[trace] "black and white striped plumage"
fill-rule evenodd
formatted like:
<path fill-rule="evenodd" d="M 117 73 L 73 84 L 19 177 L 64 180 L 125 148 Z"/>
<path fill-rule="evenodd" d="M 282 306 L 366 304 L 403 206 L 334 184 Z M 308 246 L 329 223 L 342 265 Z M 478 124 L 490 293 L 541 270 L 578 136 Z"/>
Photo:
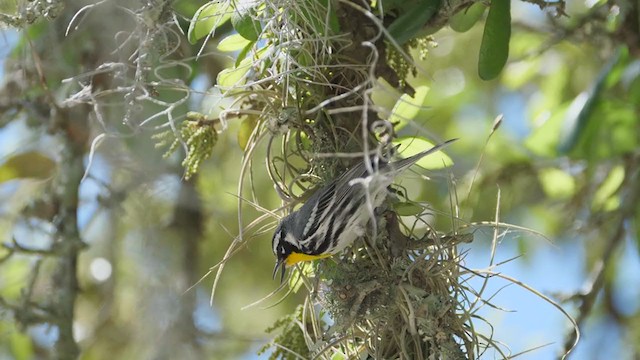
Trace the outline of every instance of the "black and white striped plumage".
<path fill-rule="evenodd" d="M 273 251 L 277 258 L 276 265 L 273 276 L 282 267 L 281 282 L 284 277 L 286 266 L 290 266 L 300 261 L 311 260 L 326 257 L 339 252 L 363 234 L 374 209 L 382 204 L 387 194 L 387 189 L 397 175 L 424 157 L 455 141 L 453 139 L 405 159 L 393 162 L 379 162 L 373 165 L 374 173 L 370 175 L 364 162 L 359 163 L 317 191 L 297 210 L 282 219 L 275 232 L 272 242 Z"/>

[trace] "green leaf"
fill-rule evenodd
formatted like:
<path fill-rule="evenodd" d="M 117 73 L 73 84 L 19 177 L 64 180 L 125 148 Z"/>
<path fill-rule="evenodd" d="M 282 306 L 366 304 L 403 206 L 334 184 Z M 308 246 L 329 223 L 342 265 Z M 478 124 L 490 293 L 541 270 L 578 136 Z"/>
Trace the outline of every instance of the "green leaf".
<path fill-rule="evenodd" d="M 242 85 L 246 82 L 246 76 L 247 72 L 251 69 L 251 63 L 250 58 L 245 58 L 238 65 L 231 68 L 225 69 L 218 74 L 217 79 L 217 86 L 221 89 L 226 90 Z"/>
<path fill-rule="evenodd" d="M 301 147 L 301 150 L 313 151 L 311 150 L 313 144 L 309 137 L 307 133 L 303 131 L 299 131 L 300 144 L 296 146 Z"/>
<path fill-rule="evenodd" d="M 417 86 L 415 89 L 415 95 L 412 97 L 407 94 L 403 94 L 396 102 L 391 112 L 391 114 L 388 120 L 396 126 L 394 128 L 397 132 L 409 123 L 419 115 L 424 108 L 429 87 L 425 86 Z"/>
<path fill-rule="evenodd" d="M 402 137 L 393 141 L 393 143 L 400 146 L 400 154 L 405 158 L 427 150 L 434 146 L 434 144 L 420 137 Z M 441 150 L 439 150 L 420 159 L 416 164 L 422 168 L 433 170 L 445 168 L 453 165 L 453 160 Z"/>
<path fill-rule="evenodd" d="M 540 74 L 540 69 L 542 62 L 540 59 L 528 59 L 515 62 L 512 62 L 507 66 L 501 79 L 501 83 L 510 89 L 515 90 L 527 85 L 531 84 L 533 79 Z"/>
<path fill-rule="evenodd" d="M 256 72 L 262 72 L 265 68 L 269 66 L 269 57 L 273 52 L 274 48 L 269 46 L 263 47 L 252 53 L 251 52 L 252 57 L 245 57 L 253 46 L 254 43 L 250 43 L 241 52 L 238 57 L 243 59 L 237 65 L 232 68 L 225 69 L 218 74 L 216 86 L 222 90 L 225 91 L 244 85 L 247 80 L 247 76 L 251 76 L 254 80 Z M 228 97 L 230 94 L 226 94 Z"/>
<path fill-rule="evenodd" d="M 11 353 L 15 360 L 26 360 L 34 358 L 34 353 L 31 338 L 27 335 L 21 332 L 16 330 L 17 331 L 11 331 L 10 335 Z"/>
<path fill-rule="evenodd" d="M 509 50 L 509 43 L 511 32 L 510 0 L 492 0 L 485 26 L 479 54 L 478 71 L 480 78 L 484 80 L 490 80 L 496 78 L 500 73 L 504 67 L 508 58 Z"/>
<path fill-rule="evenodd" d="M 557 145 L 559 142 L 559 134 L 562 127 L 564 115 L 567 110 L 568 104 L 564 104 L 559 106 L 550 117 L 539 126 L 533 130 L 529 136 L 525 141 L 525 146 L 534 153 L 540 156 L 553 157 L 557 156 Z"/>
<path fill-rule="evenodd" d="M 457 32 L 465 32 L 471 29 L 483 15 L 486 9 L 486 5 L 481 2 L 477 2 L 461 11 L 460 11 L 452 16 L 449 21 L 449 24 L 452 29 Z"/>
<path fill-rule="evenodd" d="M 240 128 L 239 128 L 237 137 L 238 143 L 243 151 L 245 150 L 251 136 L 258 122 L 258 117 L 251 115 L 247 115 L 241 122 Z"/>
<path fill-rule="evenodd" d="M 569 154 L 572 158 L 585 159 L 591 161 L 599 161 L 634 152 L 640 143 L 640 132 L 638 132 L 638 113 L 637 108 L 625 101 L 614 97 L 603 97 L 597 101 L 590 118 L 580 136 L 578 141 Z"/>
<path fill-rule="evenodd" d="M 622 165 L 618 165 L 611 170 L 606 178 L 595 192 L 593 197 L 592 208 L 596 210 L 611 211 L 617 209 L 620 203 L 620 199 L 617 193 L 625 177 L 625 171 Z"/>
<path fill-rule="evenodd" d="M 233 52 L 241 50 L 245 48 L 248 44 L 252 44 L 253 42 L 249 40 L 245 39 L 245 38 L 238 34 L 231 34 L 220 41 L 217 47 L 218 50 L 225 52 Z"/>
<path fill-rule="evenodd" d="M 18 12 L 18 3 L 13 1 L 0 1 L 0 12 L 1 12 L 5 14 L 11 14 L 13 15 Z"/>
<path fill-rule="evenodd" d="M 239 66 L 249 53 L 250 51 L 253 47 L 256 42 L 254 41 L 250 41 L 238 54 L 234 65 L 237 67 Z"/>
<path fill-rule="evenodd" d="M 345 360 L 347 359 L 343 354 L 336 352 L 332 355 L 331 360 Z"/>
<path fill-rule="evenodd" d="M 597 130 L 598 124 L 592 124 L 593 126 L 589 126 L 590 120 L 594 117 L 591 116 L 596 104 L 599 95 L 599 91 L 594 92 L 584 91 L 574 98 L 566 112 L 563 126 L 560 135 L 560 140 L 558 146 L 558 152 L 563 155 L 573 150 L 580 139 L 583 139 Z"/>
<path fill-rule="evenodd" d="M 439 9 L 441 5 L 441 0 L 424 0 L 415 2 L 415 5 L 409 7 L 402 12 L 398 18 L 394 20 L 388 28 L 389 35 L 400 45 L 402 45 L 416 36 Z"/>
<path fill-rule="evenodd" d="M 640 107 L 640 77 L 636 73 L 630 80 L 628 86 L 629 101 L 633 104 L 638 107 Z"/>
<path fill-rule="evenodd" d="M 43 180 L 51 177 L 56 167 L 56 163 L 54 160 L 40 152 L 32 151 L 13 156 L 6 161 L 0 167 L 0 183 L 15 179 L 31 178 Z"/>
<path fill-rule="evenodd" d="M 541 186 L 548 197 L 555 199 L 566 199 L 571 197 L 575 192 L 576 186 L 575 179 L 568 173 L 562 170 L 554 168 L 545 168 L 547 169 L 542 169 L 538 172 L 538 176 Z"/>
<path fill-rule="evenodd" d="M 594 83 L 589 90 L 582 93 L 577 96 L 572 103 L 567 113 L 565 120 L 565 126 L 561 134 L 561 140 L 558 149 L 561 154 L 566 154 L 575 149 L 579 142 L 585 143 L 586 138 L 590 136 L 595 136 L 602 122 L 600 118 L 596 119 L 596 117 L 592 115 L 598 104 L 606 82 L 622 56 L 619 50 L 616 55 L 603 67 Z"/>
<path fill-rule="evenodd" d="M 396 213 L 401 216 L 412 216 L 420 214 L 424 209 L 424 207 L 414 202 L 399 202 L 392 205 Z"/>
<path fill-rule="evenodd" d="M 197 41 L 215 31 L 219 27 L 229 20 L 233 11 L 228 2 L 224 1 L 222 2 L 210 2 L 204 5 L 197 10 L 192 19 L 188 31 L 188 40 L 191 44 L 195 44 Z"/>
<path fill-rule="evenodd" d="M 231 17 L 231 22 L 236 32 L 244 38 L 251 41 L 257 41 L 260 36 L 262 32 L 262 27 L 260 21 L 254 18 L 256 14 L 254 10 L 250 8 L 246 8 L 241 10 L 237 9 L 233 13 Z"/>

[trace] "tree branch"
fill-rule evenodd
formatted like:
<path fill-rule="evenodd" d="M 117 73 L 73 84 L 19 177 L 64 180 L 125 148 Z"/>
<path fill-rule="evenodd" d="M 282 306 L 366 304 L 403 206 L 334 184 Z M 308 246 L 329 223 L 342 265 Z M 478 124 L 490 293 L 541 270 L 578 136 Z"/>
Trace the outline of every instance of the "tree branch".
<path fill-rule="evenodd" d="M 57 229 L 52 249 L 58 254 L 56 266 L 52 279 L 54 291 L 50 307 L 55 313 L 54 321 L 60 331 L 55 347 L 55 356 L 60 359 L 76 359 L 79 355 L 79 348 L 73 336 L 73 329 L 75 302 L 78 295 L 77 264 L 79 253 L 85 245 L 81 239 L 78 228 L 77 215 L 80 183 L 84 173 L 83 157 L 87 142 L 88 129 L 86 120 L 89 114 L 88 108 L 84 106 L 79 106 L 72 108 L 61 108 L 56 117 L 62 145 L 60 168 L 59 174 L 54 183 L 53 190 L 55 199 L 60 205 L 59 211 L 54 218 L 54 224 Z"/>

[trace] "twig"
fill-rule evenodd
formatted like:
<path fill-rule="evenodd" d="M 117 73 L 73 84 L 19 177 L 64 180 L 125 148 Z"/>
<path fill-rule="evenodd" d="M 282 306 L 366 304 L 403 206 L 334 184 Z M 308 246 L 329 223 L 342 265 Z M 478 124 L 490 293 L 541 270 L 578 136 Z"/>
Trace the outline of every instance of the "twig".
<path fill-rule="evenodd" d="M 27 247 L 20 244 L 16 241 L 15 236 L 12 240 L 11 244 L 5 243 L 2 244 L 2 247 L 8 250 L 9 254 L 1 259 L 0 258 L 0 262 L 4 261 L 7 258 L 13 254 L 13 253 L 18 252 L 31 255 L 48 256 L 54 255 L 56 253 L 50 249 L 36 249 Z"/>

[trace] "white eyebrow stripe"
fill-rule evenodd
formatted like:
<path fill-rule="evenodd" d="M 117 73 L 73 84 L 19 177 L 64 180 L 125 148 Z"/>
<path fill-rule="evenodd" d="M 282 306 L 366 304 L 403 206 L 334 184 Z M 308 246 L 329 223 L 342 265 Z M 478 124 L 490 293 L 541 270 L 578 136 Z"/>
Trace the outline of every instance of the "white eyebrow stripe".
<path fill-rule="evenodd" d="M 282 230 L 280 229 L 279 228 L 274 237 L 272 246 L 273 248 L 273 252 L 276 253 L 277 253 L 277 248 L 279 243 L 280 243 L 282 236 Z"/>

